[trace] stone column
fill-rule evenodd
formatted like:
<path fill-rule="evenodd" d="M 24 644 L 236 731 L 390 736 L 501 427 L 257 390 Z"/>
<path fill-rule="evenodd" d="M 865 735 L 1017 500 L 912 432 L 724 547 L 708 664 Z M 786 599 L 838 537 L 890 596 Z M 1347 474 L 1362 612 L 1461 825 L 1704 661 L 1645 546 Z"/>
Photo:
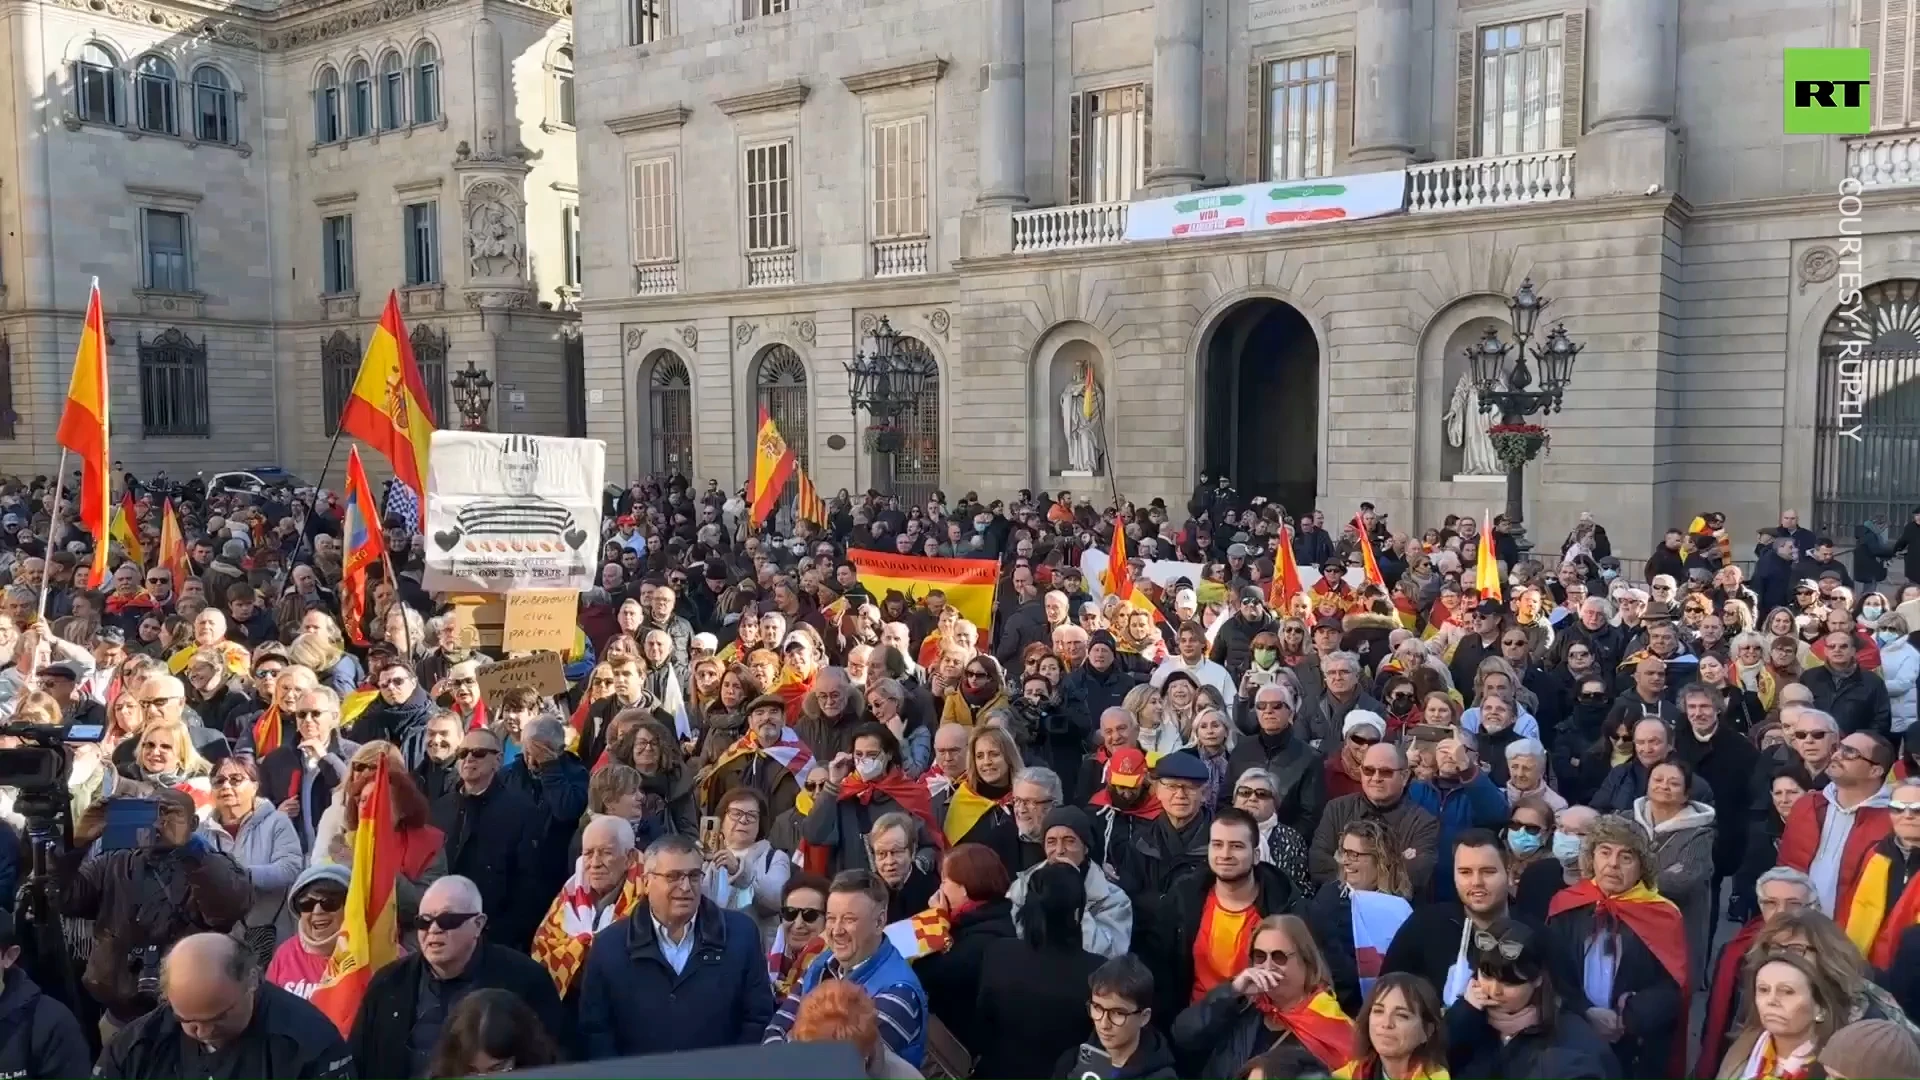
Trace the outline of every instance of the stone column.
<path fill-rule="evenodd" d="M 1590 6 L 1585 71 L 1604 73 L 1592 81 L 1585 111 L 1586 134 L 1578 143 L 1576 196 L 1632 195 L 1645 196 L 1677 191 L 1680 155 L 1677 138 L 1671 128 L 1676 106 L 1678 0 L 1613 0 Z"/>
<path fill-rule="evenodd" d="M 481 157 L 508 151 L 505 118 L 505 65 L 502 38 L 495 24 L 484 15 L 474 24 L 473 35 L 475 90 L 474 133 L 473 152 Z"/>
<path fill-rule="evenodd" d="M 1178 194 L 1195 189 L 1205 177 L 1200 158 L 1203 111 L 1202 76 L 1202 37 L 1204 12 L 1202 0 L 1156 0 L 1153 75 L 1154 94 L 1150 119 L 1153 166 L 1146 177 L 1149 193 L 1158 196 Z"/>
<path fill-rule="evenodd" d="M 980 195 L 977 202 L 982 206 L 1026 206 L 1028 199 L 1025 183 L 1025 0 L 991 0 L 988 54 L 984 69 L 984 87 L 979 108 L 980 141 L 979 152 Z"/>
<path fill-rule="evenodd" d="M 1354 136 L 1349 160 L 1356 166 L 1385 170 L 1403 167 L 1413 158 L 1410 88 L 1413 48 L 1411 0 L 1363 0 L 1357 20 L 1354 81 Z"/>

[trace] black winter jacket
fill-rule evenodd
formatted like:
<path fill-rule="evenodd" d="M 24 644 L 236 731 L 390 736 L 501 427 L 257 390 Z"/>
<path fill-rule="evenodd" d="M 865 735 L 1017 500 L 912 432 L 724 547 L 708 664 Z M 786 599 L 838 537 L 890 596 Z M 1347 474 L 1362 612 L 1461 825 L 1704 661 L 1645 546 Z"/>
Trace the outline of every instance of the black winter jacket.
<path fill-rule="evenodd" d="M 22 966 L 17 965 L 7 970 L 0 992 L 0 1076 L 30 1078 L 83 1077 L 90 1072 L 90 1048 L 75 1017 L 64 1004 L 44 994 Z"/>
<path fill-rule="evenodd" d="M 1004 898 L 979 905 L 952 919 L 948 950 L 923 957 L 912 964 L 926 994 L 929 1014 L 939 1018 L 959 1041 L 977 1056 L 992 1033 L 982 1026 L 978 1009 L 985 959 L 996 943 L 1017 941 L 1010 902 Z"/>
<path fill-rule="evenodd" d="M 413 1075 L 409 1039 L 415 1020 L 420 983 L 428 975 L 424 956 L 412 952 L 380 969 L 371 978 L 352 1027 L 350 1043 L 355 1072 L 363 1078 L 404 1077 Z M 504 946 L 481 942 L 463 974 L 472 989 L 498 988 L 512 993 L 533 1010 L 543 1028 L 565 1052 L 574 1045 L 572 1025 L 560 1003 L 550 974 L 528 956 Z"/>
<path fill-rule="evenodd" d="M 498 774 L 484 793 L 473 797 L 456 790 L 432 805 L 432 823 L 443 832 L 447 874 L 465 876 L 475 883 L 489 917 L 486 937 L 489 941 L 523 950 L 529 948 L 534 930 L 558 887 L 542 889 L 533 847 L 544 834 L 538 827 L 537 811 L 525 796 L 507 786 Z"/>
<path fill-rule="evenodd" d="M 1484 1013 L 1462 999 L 1447 1010 L 1449 1061 L 1451 1075 L 1489 1080 L 1526 1080 L 1549 1076 L 1562 1080 L 1612 1080 L 1622 1074 L 1618 1063 L 1609 1047 L 1582 1016 L 1564 1007 L 1554 1019 L 1552 1032 L 1543 1032 L 1536 1028 L 1505 1041 L 1488 1023 Z"/>
<path fill-rule="evenodd" d="M 240 1040 L 253 1043 L 251 1060 L 263 1066 L 257 1075 L 294 1080 L 344 1080 L 355 1075 L 354 1062 L 334 1023 L 308 1002 L 280 988 L 263 982 L 256 991 L 254 1014 Z M 186 1038 L 169 1006 L 162 1005 L 124 1027 L 105 1048 L 92 1073 L 95 1078 L 125 1080 L 155 1080 L 183 1076 L 189 1064 L 184 1055 Z M 404 1066 L 405 1029 L 398 1035 Z M 359 1074 L 407 1076 L 404 1068 L 399 1072 Z"/>

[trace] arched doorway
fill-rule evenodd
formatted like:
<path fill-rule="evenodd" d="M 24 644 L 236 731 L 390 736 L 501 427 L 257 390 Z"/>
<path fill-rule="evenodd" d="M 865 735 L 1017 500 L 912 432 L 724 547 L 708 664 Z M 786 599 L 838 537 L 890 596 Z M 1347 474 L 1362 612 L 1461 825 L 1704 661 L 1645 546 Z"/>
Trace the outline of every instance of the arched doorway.
<path fill-rule="evenodd" d="M 639 372 L 638 398 L 641 411 L 640 444 L 645 466 L 642 474 L 678 474 L 691 476 L 694 468 L 692 459 L 693 431 L 690 374 L 683 360 L 669 349 L 659 349 L 648 355 Z"/>
<path fill-rule="evenodd" d="M 1913 507 L 1920 504 L 1920 280 L 1892 280 L 1865 287 L 1857 305 L 1837 310 L 1829 319 L 1821 338 L 1814 454 L 1814 531 L 1844 544 L 1851 540 L 1855 524 L 1882 515 L 1897 535 Z"/>
<path fill-rule="evenodd" d="M 926 358 L 927 375 L 913 403 L 896 418 L 896 425 L 903 435 L 898 452 L 880 456 L 880 464 L 889 470 L 889 486 L 884 490 L 898 497 L 903 505 L 922 506 L 940 486 L 940 395 L 939 366 L 924 343 L 908 335 L 900 335 L 896 346 L 904 353 L 919 353 Z"/>
<path fill-rule="evenodd" d="M 1310 323 L 1297 309 L 1281 301 L 1261 298 L 1243 301 L 1222 314 L 1201 344 L 1202 402 L 1199 457 L 1202 471 L 1211 476 L 1227 473 L 1243 497 L 1262 495 L 1297 514 L 1313 507 L 1317 489 L 1319 442 L 1320 359 L 1318 345 Z"/>
<path fill-rule="evenodd" d="M 764 409 L 777 425 L 787 445 L 803 468 L 808 465 L 809 449 L 808 427 L 809 411 L 807 375 L 804 363 L 793 349 L 785 344 L 770 344 L 761 351 L 754 364 L 753 381 L 756 388 L 756 418 L 759 410 Z"/>

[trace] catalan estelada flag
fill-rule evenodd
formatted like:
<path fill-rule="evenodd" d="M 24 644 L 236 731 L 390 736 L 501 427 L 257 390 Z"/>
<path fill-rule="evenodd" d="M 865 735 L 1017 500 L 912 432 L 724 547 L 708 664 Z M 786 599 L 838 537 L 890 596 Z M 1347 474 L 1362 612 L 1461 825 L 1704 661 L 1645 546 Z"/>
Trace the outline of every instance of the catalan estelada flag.
<path fill-rule="evenodd" d="M 342 926 L 321 985 L 312 994 L 310 1002 L 328 1016 L 344 1036 L 350 1034 L 359 1007 L 373 973 L 399 957 L 398 907 L 395 888 L 401 855 L 400 840 L 393 823 L 387 757 L 383 755 L 377 760 L 369 797 L 361 810 L 353 842 L 353 861 Z"/>
<path fill-rule="evenodd" d="M 92 284 L 68 392 L 56 435 L 56 443 L 82 460 L 82 477 L 79 503 L 81 524 L 94 537 L 93 561 L 87 573 L 87 587 L 98 588 L 106 581 L 111 531 L 111 497 L 109 405 L 107 342 L 98 278 Z"/>
<path fill-rule="evenodd" d="M 118 541 L 129 558 L 143 568 L 146 564 L 146 553 L 139 537 L 131 492 L 125 492 L 110 524 L 109 533 L 112 539 Z"/>
<path fill-rule="evenodd" d="M 883 597 L 891 590 L 897 590 L 912 604 L 934 587 L 944 591 L 947 603 L 978 628 L 981 642 L 986 642 L 991 628 L 998 561 L 990 559 L 959 559 L 902 555 L 850 549 L 847 557 L 855 565 L 860 583 L 875 597 Z"/>
<path fill-rule="evenodd" d="M 1475 572 L 1475 585 L 1482 598 L 1490 597 L 1497 601 L 1503 601 L 1503 592 L 1497 557 L 1494 552 L 1494 534 L 1490 512 L 1483 512 Z"/>
<path fill-rule="evenodd" d="M 755 455 L 749 488 L 750 526 L 757 527 L 771 514 L 790 476 L 797 466 L 797 460 L 766 408 L 762 405 L 759 415 L 759 423 L 755 439 Z"/>
<path fill-rule="evenodd" d="M 1363 559 L 1363 565 L 1366 582 L 1385 588 L 1386 584 L 1375 555 L 1363 513 L 1357 513 L 1354 522 Z"/>
<path fill-rule="evenodd" d="M 385 310 L 370 342 L 339 423 L 340 430 L 362 441 L 388 459 L 396 479 L 418 492 L 425 492 L 430 438 L 436 422 L 428 403 L 430 399 L 417 366 L 400 313 L 396 294 L 391 291 Z"/>
<path fill-rule="evenodd" d="M 368 568 L 383 558 L 384 544 L 375 503 L 357 448 L 349 448 L 343 531 L 344 548 L 341 583 L 342 616 L 345 633 L 355 645 L 367 645 L 362 627 L 365 618 Z"/>
<path fill-rule="evenodd" d="M 163 514 L 157 553 L 157 566 L 167 568 L 172 573 L 172 587 L 176 596 L 187 577 L 190 566 L 188 551 L 176 512 L 168 498 L 163 504 Z"/>
<path fill-rule="evenodd" d="M 1283 526 L 1275 554 L 1275 569 L 1268 595 L 1268 603 L 1283 619 L 1293 615 L 1293 600 L 1303 592 L 1298 566 L 1292 545 L 1294 536 L 1292 528 Z"/>

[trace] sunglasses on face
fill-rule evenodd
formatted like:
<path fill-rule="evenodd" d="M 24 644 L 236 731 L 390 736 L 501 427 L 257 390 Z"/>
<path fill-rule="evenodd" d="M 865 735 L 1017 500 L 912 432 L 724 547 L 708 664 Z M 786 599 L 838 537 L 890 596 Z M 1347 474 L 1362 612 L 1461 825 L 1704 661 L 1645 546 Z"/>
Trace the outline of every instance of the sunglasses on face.
<path fill-rule="evenodd" d="M 1381 739 L 1356 733 L 1347 736 L 1347 742 L 1356 746 L 1365 747 L 1370 747 L 1380 743 Z"/>
<path fill-rule="evenodd" d="M 417 933 L 424 934 L 431 928 L 436 927 L 445 932 L 451 932 L 460 928 L 481 914 L 480 912 L 444 912 L 436 915 L 418 914 L 409 923 Z"/>
<path fill-rule="evenodd" d="M 1241 799 L 1263 801 L 1271 800 L 1275 797 L 1273 792 L 1269 790 L 1242 786 L 1235 788 L 1233 795 L 1236 800 Z"/>
<path fill-rule="evenodd" d="M 1264 950 L 1256 948 L 1250 948 L 1248 953 L 1250 966 L 1262 966 L 1270 963 L 1277 967 L 1285 967 L 1292 959 L 1294 955 L 1284 950 Z"/>
<path fill-rule="evenodd" d="M 1536 837 L 1543 836 L 1546 831 L 1544 826 L 1511 820 L 1506 827 L 1511 831 L 1519 831 Z"/>
<path fill-rule="evenodd" d="M 309 914 L 317 911 L 336 912 L 341 910 L 345 903 L 345 895 L 335 896 L 310 895 L 296 899 L 291 906 L 297 914 Z"/>
<path fill-rule="evenodd" d="M 798 922 L 809 924 L 819 923 L 824 917 L 825 913 L 823 909 L 819 909 L 784 906 L 780 910 L 780 916 L 782 920 L 789 923 Z"/>
<path fill-rule="evenodd" d="M 822 790 L 826 787 L 826 781 L 811 781 L 804 784 L 804 790 L 808 792 L 818 792 Z"/>
<path fill-rule="evenodd" d="M 1790 737 L 1795 741 L 1822 741 L 1829 737 L 1832 733 L 1822 729 L 1814 730 L 1797 730 L 1792 732 Z"/>
<path fill-rule="evenodd" d="M 1398 775 L 1400 770 L 1393 767 L 1376 767 L 1362 765 L 1361 771 L 1364 778 L 1373 779 L 1389 779 Z"/>
<path fill-rule="evenodd" d="M 1920 815 L 1920 802 L 1896 800 L 1889 800 L 1888 809 L 1895 815 Z"/>
<path fill-rule="evenodd" d="M 292 713 L 295 720 L 311 720 L 323 718 L 329 714 L 323 710 L 299 710 Z"/>
<path fill-rule="evenodd" d="M 457 752 L 456 757 L 461 760 L 472 759 L 482 759 L 500 753 L 497 749 L 489 747 L 475 747 L 471 748 L 463 748 Z"/>
<path fill-rule="evenodd" d="M 402 688 L 406 686 L 409 680 L 404 677 L 396 677 L 380 681 L 377 685 L 378 689 L 385 690 L 392 690 Z"/>

